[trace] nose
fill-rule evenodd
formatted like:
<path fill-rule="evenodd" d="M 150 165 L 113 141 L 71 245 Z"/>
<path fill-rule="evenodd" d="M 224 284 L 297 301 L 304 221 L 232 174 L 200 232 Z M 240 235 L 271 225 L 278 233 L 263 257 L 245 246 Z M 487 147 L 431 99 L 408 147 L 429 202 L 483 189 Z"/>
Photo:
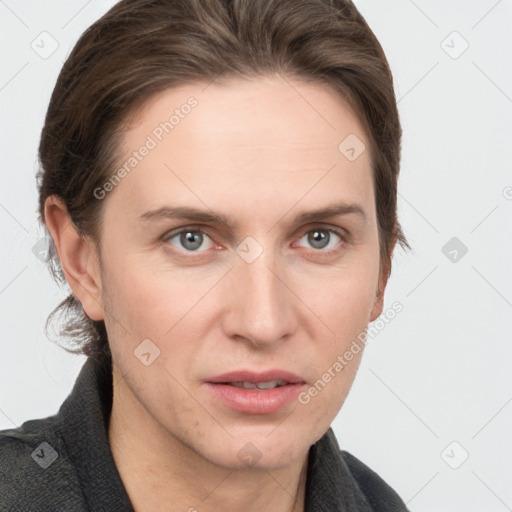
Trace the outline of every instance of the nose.
<path fill-rule="evenodd" d="M 292 335 L 296 328 L 297 318 L 295 311 L 299 302 L 289 287 L 285 265 L 269 250 L 265 250 L 257 259 L 249 263 L 241 257 L 237 256 L 234 269 L 230 272 L 229 287 L 230 306 L 225 312 L 223 324 L 225 333 L 232 338 L 239 338 L 259 348 L 276 346 Z"/>

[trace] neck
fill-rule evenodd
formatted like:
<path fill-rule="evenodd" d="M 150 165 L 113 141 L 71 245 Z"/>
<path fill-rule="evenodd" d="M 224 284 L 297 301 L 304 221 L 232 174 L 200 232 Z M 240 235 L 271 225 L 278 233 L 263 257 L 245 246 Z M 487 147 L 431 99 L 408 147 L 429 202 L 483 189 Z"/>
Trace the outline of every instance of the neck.
<path fill-rule="evenodd" d="M 298 461 L 286 468 L 272 471 L 223 467 L 211 462 L 182 442 L 162 427 L 124 386 L 121 393 L 119 387 L 115 385 L 108 431 L 110 445 L 115 463 L 135 512 L 185 511 L 192 512 L 214 512 L 220 510 L 224 512 L 256 512 L 271 510 L 275 512 L 303 512 L 305 495 L 308 455 L 307 451 Z"/>

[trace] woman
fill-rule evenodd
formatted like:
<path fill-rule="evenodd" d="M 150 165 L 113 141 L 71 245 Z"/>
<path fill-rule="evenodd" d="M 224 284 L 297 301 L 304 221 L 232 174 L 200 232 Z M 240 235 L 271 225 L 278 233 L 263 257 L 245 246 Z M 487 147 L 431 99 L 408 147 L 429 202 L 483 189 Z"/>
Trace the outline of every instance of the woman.
<path fill-rule="evenodd" d="M 340 450 L 330 425 L 346 399 L 361 360 L 368 323 L 380 316 L 395 243 L 408 246 L 395 213 L 401 132 L 390 70 L 380 44 L 352 2 L 337 0 L 122 0 L 83 34 L 64 65 L 51 98 L 40 145 L 40 218 L 51 236 L 50 269 L 70 285 L 72 293 L 57 309 L 72 315 L 64 329 L 76 343 L 74 350 L 89 356 L 59 414 L 1 432 L 0 503 L 2 510 L 271 511 L 407 511 L 403 501 L 385 481 L 351 454 Z"/>

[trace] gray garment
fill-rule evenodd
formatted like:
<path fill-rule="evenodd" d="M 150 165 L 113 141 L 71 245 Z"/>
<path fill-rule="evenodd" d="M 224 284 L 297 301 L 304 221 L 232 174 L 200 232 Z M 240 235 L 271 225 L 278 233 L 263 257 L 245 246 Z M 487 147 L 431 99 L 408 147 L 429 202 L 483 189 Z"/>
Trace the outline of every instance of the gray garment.
<path fill-rule="evenodd" d="M 112 360 L 108 355 L 96 358 L 87 357 L 70 394 L 62 404 L 57 414 L 46 418 L 25 421 L 19 428 L 0 431 L 0 512 L 7 512 L 134 512 L 115 464 L 109 444 L 107 431 L 112 402 Z M 307 472 L 305 512 L 354 512 L 358 511 L 389 512 L 408 512 L 402 500 L 378 475 L 349 453 L 340 449 L 333 431 L 330 427 L 323 437 L 310 447 Z"/>

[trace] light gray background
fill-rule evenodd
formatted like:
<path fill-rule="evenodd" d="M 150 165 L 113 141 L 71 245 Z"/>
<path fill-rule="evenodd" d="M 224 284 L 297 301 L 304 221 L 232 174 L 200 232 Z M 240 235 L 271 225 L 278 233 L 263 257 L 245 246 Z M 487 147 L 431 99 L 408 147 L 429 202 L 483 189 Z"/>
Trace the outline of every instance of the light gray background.
<path fill-rule="evenodd" d="M 414 252 L 396 251 L 385 307 L 399 300 L 404 310 L 369 342 L 354 387 L 333 426 L 341 445 L 379 473 L 416 512 L 512 511 L 512 381 L 511 376 L 512 276 L 510 269 L 512 213 L 512 0 L 360 0 L 356 3 L 382 44 L 394 74 L 404 135 L 398 213 Z M 31 250 L 43 234 L 37 222 L 36 170 L 38 141 L 48 103 L 59 69 L 80 34 L 115 2 L 111 1 L 0 0 L 0 41 L 2 52 L 0 75 L 1 182 L 0 197 L 0 316 L 3 327 L 0 344 L 0 429 L 18 426 L 25 420 L 54 414 L 70 391 L 84 358 L 70 355 L 47 339 L 42 328 L 47 316 L 67 292 L 59 289 Z M 47 31 L 58 43 L 57 51 L 43 59 L 30 47 L 33 41 L 43 47 L 41 32 Z M 465 255 L 459 250 L 446 256 L 441 249 L 454 236 L 469 249 Z M 51 40 L 45 39 L 45 51 L 51 50 Z"/>

